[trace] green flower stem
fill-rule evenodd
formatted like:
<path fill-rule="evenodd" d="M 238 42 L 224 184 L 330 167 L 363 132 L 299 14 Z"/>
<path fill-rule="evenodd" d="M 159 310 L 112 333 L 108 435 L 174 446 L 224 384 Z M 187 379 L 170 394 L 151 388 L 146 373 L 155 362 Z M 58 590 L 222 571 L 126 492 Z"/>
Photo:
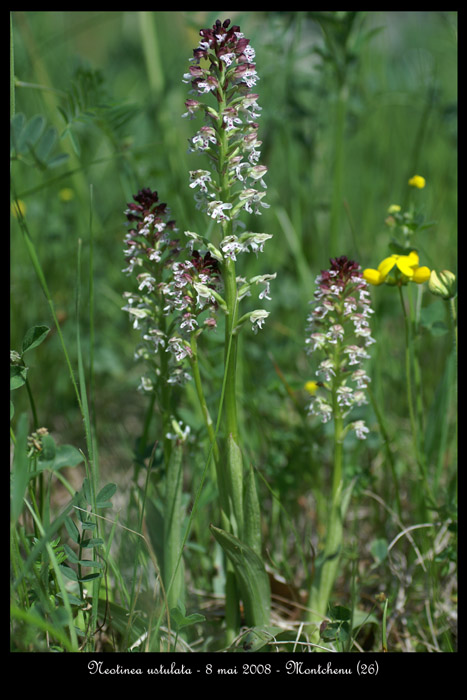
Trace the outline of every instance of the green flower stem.
<path fill-rule="evenodd" d="M 343 452 L 343 447 L 344 431 L 342 414 L 337 399 L 336 391 L 334 389 L 333 394 L 334 431 L 334 461 L 333 468 L 332 491 L 332 502 L 334 502 L 336 495 L 341 488 L 342 476 Z"/>
<path fill-rule="evenodd" d="M 334 448 L 332 482 L 332 486 L 325 545 L 322 557 L 322 562 L 312 583 L 309 604 L 308 621 L 315 623 L 311 635 L 311 642 L 317 644 L 319 640 L 319 625 L 326 615 L 330 598 L 336 577 L 340 561 L 340 554 L 343 532 L 343 501 L 342 497 L 343 485 L 343 443 L 345 435 L 344 423 L 341 408 L 339 404 L 337 391 L 341 382 L 340 377 L 334 376 L 331 387 L 334 424 Z M 338 367 L 342 343 L 337 342 L 334 354 L 334 366 Z"/>
<path fill-rule="evenodd" d="M 238 319 L 238 295 L 235 264 L 229 257 L 222 265 L 222 270 L 224 285 L 224 296 L 226 304 L 224 360 L 225 367 L 224 420 L 225 445 L 224 462 L 225 466 L 220 468 L 219 481 L 221 505 L 228 522 L 228 531 L 236 531 L 237 536 L 242 536 L 242 517 L 239 512 L 239 500 L 236 496 L 243 491 L 243 471 L 241 451 L 238 446 L 239 438 L 236 389 L 238 337 L 235 331 Z M 219 100 L 217 131 L 219 145 L 219 155 L 218 166 L 220 198 L 223 203 L 230 203 L 232 195 L 228 172 L 228 139 L 223 123 L 223 113 L 227 105 L 226 95 L 224 89 L 224 78 L 225 68 L 221 61 L 218 90 Z M 240 629 L 239 588 L 231 561 L 227 558 L 226 567 L 226 643 L 230 644 Z M 222 237 L 232 234 L 232 224 L 229 220 L 222 223 Z"/>
<path fill-rule="evenodd" d="M 225 383 L 224 408 L 226 447 L 226 472 L 223 481 L 229 491 L 229 486 L 237 480 L 233 476 L 233 471 L 238 468 L 238 462 L 233 461 L 232 452 L 228 447 L 230 436 L 237 446 L 239 439 L 236 388 L 237 351 L 238 338 L 235 330 L 238 318 L 238 301 L 235 263 L 230 257 L 223 262 L 222 270 L 224 285 L 224 296 L 226 304 L 224 359 L 225 365 Z M 223 113 L 227 105 L 226 95 L 224 91 L 224 76 L 225 68 L 221 61 L 218 92 L 219 96 L 219 105 L 217 125 L 217 132 L 219 143 L 219 155 L 218 166 L 220 197 L 224 203 L 230 203 L 232 195 L 228 172 L 228 139 L 223 123 Z M 228 220 L 222 223 L 222 233 L 224 238 L 232 233 L 232 222 Z M 235 476 L 242 481 L 242 474 Z M 225 513 L 230 517 L 232 513 Z"/>
<path fill-rule="evenodd" d="M 233 439 L 238 443 L 238 424 L 237 411 L 236 388 L 237 348 L 238 337 L 234 332 L 237 322 L 238 313 L 237 310 L 237 291 L 235 271 L 235 265 L 232 260 L 228 260 L 224 266 L 224 275 L 225 295 L 228 312 L 225 325 L 225 351 L 226 371 L 225 408 L 226 430 L 227 435 L 232 435 Z M 231 344 L 230 353 L 227 360 L 227 348 L 230 340 Z"/>
<path fill-rule="evenodd" d="M 396 502 L 397 512 L 400 520 L 402 520 L 402 512 L 399 488 L 399 482 L 393 455 L 390 447 L 391 443 L 389 436 L 387 432 L 383 416 L 380 410 L 378 402 L 375 398 L 369 386 L 366 390 L 370 398 L 371 404 L 375 414 L 382 437 L 384 446 L 391 471 L 392 477 L 394 484 L 394 491 Z"/>
<path fill-rule="evenodd" d="M 458 348 L 458 343 L 457 320 L 457 313 L 456 309 L 455 298 L 453 297 L 449 299 L 450 312 L 451 316 L 453 329 L 454 343 L 455 352 L 456 358 L 457 362 Z"/>
<path fill-rule="evenodd" d="M 228 519 L 228 531 L 232 532 L 233 528 L 232 517 L 233 513 L 232 500 L 234 496 L 230 488 L 234 483 L 238 484 L 241 492 L 243 479 L 241 459 L 241 452 L 238 447 L 238 425 L 236 387 L 237 345 L 238 337 L 234 330 L 236 326 L 238 312 L 237 287 L 234 261 L 228 259 L 223 266 L 223 272 L 227 310 L 225 322 L 225 379 L 224 412 L 226 445 L 225 446 L 225 467 L 220 469 L 223 473 L 219 475 L 219 486 L 225 493 L 220 492 L 221 502 L 225 515 Z M 226 567 L 226 643 L 230 645 L 240 629 L 239 594 L 238 585 L 231 561 L 227 559 Z M 237 523 L 237 534 L 241 535 L 241 523 Z M 236 445 L 236 450 L 229 449 L 232 442 Z"/>
<path fill-rule="evenodd" d="M 412 323 L 405 306 L 403 294 L 401 285 L 399 291 L 405 327 L 405 364 L 406 378 L 407 400 L 411 427 L 413 447 L 415 456 L 420 472 L 423 487 L 428 498 L 428 505 L 431 506 L 435 504 L 435 500 L 431 492 L 428 481 L 426 468 L 425 457 L 420 449 L 418 429 L 414 406 L 414 400 L 412 384 L 412 369 L 415 365 L 415 357 L 413 344 Z M 424 499 L 423 503 L 425 508 L 426 503 Z"/>
<path fill-rule="evenodd" d="M 196 392 L 201 409 L 208 434 L 209 439 L 212 445 L 213 455 L 216 466 L 219 464 L 219 452 L 214 427 L 206 401 L 203 389 L 198 360 L 197 343 L 197 337 L 195 333 L 192 333 L 190 343 L 192 352 L 191 365 Z"/>

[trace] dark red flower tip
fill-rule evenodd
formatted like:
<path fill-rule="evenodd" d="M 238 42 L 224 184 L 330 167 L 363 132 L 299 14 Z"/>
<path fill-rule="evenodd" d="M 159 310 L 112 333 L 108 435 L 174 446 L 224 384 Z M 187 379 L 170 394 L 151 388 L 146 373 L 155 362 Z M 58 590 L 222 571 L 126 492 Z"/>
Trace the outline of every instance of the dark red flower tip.
<path fill-rule="evenodd" d="M 331 270 L 338 272 L 338 276 L 342 279 L 348 279 L 358 273 L 360 269 L 360 267 L 358 263 L 354 261 L 347 258 L 347 256 L 342 256 L 330 259 Z"/>
<path fill-rule="evenodd" d="M 220 273 L 218 261 L 213 257 L 209 251 L 202 257 L 199 252 L 195 249 L 193 251 L 191 261 L 196 270 L 200 273 L 204 273 L 210 275 L 217 275 Z"/>

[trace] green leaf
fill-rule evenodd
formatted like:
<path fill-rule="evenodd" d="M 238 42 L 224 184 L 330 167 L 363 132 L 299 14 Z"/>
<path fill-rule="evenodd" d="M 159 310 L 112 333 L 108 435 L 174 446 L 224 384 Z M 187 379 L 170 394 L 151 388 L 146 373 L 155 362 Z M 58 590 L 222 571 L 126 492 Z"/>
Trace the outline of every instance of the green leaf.
<path fill-rule="evenodd" d="M 70 605 L 77 606 L 81 607 L 87 604 L 87 601 L 81 599 L 68 592 L 67 593 L 67 597 L 70 604 Z M 64 597 L 62 592 L 58 592 L 56 595 L 59 599 L 63 600 Z"/>
<path fill-rule="evenodd" d="M 27 376 L 28 367 L 17 365 L 10 365 L 10 390 L 14 390 L 25 384 Z"/>
<path fill-rule="evenodd" d="M 132 612 L 109 600 L 99 599 L 98 604 L 99 614 L 102 618 L 107 620 L 111 629 L 126 637 L 130 645 L 142 638 L 145 639 L 148 629 L 148 625 L 147 620 L 143 620 L 137 613 Z"/>
<path fill-rule="evenodd" d="M 337 606 L 330 606 L 329 613 L 329 617 L 334 621 L 346 621 L 350 620 L 352 615 L 351 610 L 343 606 L 335 605 Z"/>
<path fill-rule="evenodd" d="M 78 581 L 78 577 L 75 571 L 70 567 L 63 564 L 58 566 L 61 572 L 64 576 L 70 580 L 77 582 Z"/>
<path fill-rule="evenodd" d="M 94 560 L 80 560 L 76 563 L 84 567 L 93 568 L 103 569 L 104 568 L 104 564 L 102 562 Z"/>
<path fill-rule="evenodd" d="M 379 538 L 373 540 L 370 545 L 370 551 L 374 558 L 376 564 L 380 564 L 387 557 L 388 553 L 388 541 L 384 538 Z"/>
<path fill-rule="evenodd" d="M 39 460 L 40 462 L 42 458 L 47 461 L 54 461 L 56 453 L 56 445 L 55 441 L 51 435 L 46 435 L 41 438 L 42 449 Z"/>
<path fill-rule="evenodd" d="M 29 479 L 29 460 L 27 456 L 27 446 L 28 424 L 27 413 L 22 413 L 19 417 L 16 434 L 16 443 L 14 452 L 11 494 L 11 514 L 12 522 L 15 523 L 21 513 L 23 506 L 23 500 Z"/>
<path fill-rule="evenodd" d="M 27 151 L 30 145 L 34 145 L 40 137 L 43 131 L 45 124 L 45 118 L 39 114 L 31 118 L 23 128 L 19 136 L 17 144 L 17 149 L 19 152 L 23 152 Z"/>
<path fill-rule="evenodd" d="M 83 462 L 83 457 L 80 451 L 72 445 L 62 445 L 60 446 L 56 446 L 55 455 L 54 459 L 44 459 L 42 456 L 38 461 L 38 467 L 42 470 L 48 469 L 57 471 L 65 467 L 74 467 Z"/>
<path fill-rule="evenodd" d="M 95 573 L 89 574 L 85 576 L 77 578 L 78 581 L 81 582 L 85 583 L 96 579 L 102 577 L 102 573 L 98 572 L 100 573 Z"/>
<path fill-rule="evenodd" d="M 86 539 L 82 540 L 81 545 L 84 548 L 92 548 L 103 545 L 105 541 L 101 538 L 88 538 L 90 539 Z"/>
<path fill-rule="evenodd" d="M 49 126 L 44 133 L 36 149 L 36 154 L 39 159 L 46 163 L 47 163 L 48 157 L 52 149 L 56 142 L 57 138 L 57 131 L 54 126 Z"/>
<path fill-rule="evenodd" d="M 449 330 L 445 322 L 446 316 L 446 305 L 443 299 L 438 299 L 422 309 L 420 315 L 421 325 L 429 331 L 434 336 L 438 336 L 444 334 Z"/>
<path fill-rule="evenodd" d="M 332 622 L 327 624 L 321 628 L 320 632 L 320 636 L 322 640 L 327 642 L 334 641 L 344 644 L 349 640 L 350 636 L 350 626 L 348 622 L 342 622 Z"/>
<path fill-rule="evenodd" d="M 59 154 L 53 157 L 47 161 L 47 167 L 50 168 L 54 168 L 59 166 L 65 162 L 69 158 L 69 154 L 63 153 L 65 154 Z"/>
<path fill-rule="evenodd" d="M 353 629 L 357 629 L 365 624 L 374 624 L 379 625 L 379 621 L 377 617 L 373 614 L 363 610 L 358 609 L 354 609 L 353 612 L 352 625 Z"/>
<path fill-rule="evenodd" d="M 97 508 L 106 508 L 112 506 L 111 499 L 115 493 L 117 489 L 117 485 L 113 483 L 109 483 L 101 489 L 96 498 L 96 504 Z"/>
<path fill-rule="evenodd" d="M 243 530 L 243 462 L 241 450 L 235 441 L 232 435 L 229 435 L 227 443 L 227 459 L 228 469 L 227 473 L 228 491 L 232 504 L 232 509 L 231 516 L 235 520 L 236 530 L 236 534 L 241 534 Z"/>
<path fill-rule="evenodd" d="M 185 613 L 185 609 L 183 605 L 179 605 L 179 606 L 171 609 L 170 611 L 171 623 L 178 631 L 185 627 L 187 627 L 197 623 L 205 621 L 206 619 L 204 615 L 197 613 L 193 613 L 187 616 Z"/>
<path fill-rule="evenodd" d="M 83 517 L 85 518 L 80 518 L 80 520 L 82 524 L 82 529 L 85 530 L 93 530 L 97 528 L 97 524 L 95 522 L 89 521 L 85 519 L 86 515 L 82 513 L 80 514 L 85 516 Z"/>
<path fill-rule="evenodd" d="M 26 333 L 23 339 L 22 346 L 22 354 L 24 355 L 27 351 L 32 349 L 36 347 L 41 344 L 51 329 L 44 325 L 38 325 L 29 329 Z"/>
<path fill-rule="evenodd" d="M 71 563 L 77 563 L 78 561 L 78 557 L 74 551 L 73 551 L 69 545 L 65 544 L 63 545 L 64 549 L 64 550 L 67 555 L 68 559 Z"/>
<path fill-rule="evenodd" d="M 68 533 L 72 541 L 79 544 L 80 540 L 80 534 L 78 529 L 71 517 L 67 516 L 64 521 L 65 526 Z"/>
<path fill-rule="evenodd" d="M 270 588 L 268 576 L 261 558 L 249 547 L 233 535 L 211 525 L 210 529 L 233 565 L 238 579 L 242 598 L 244 606 L 247 625 L 254 627 L 268 625 L 270 616 Z"/>
<path fill-rule="evenodd" d="M 246 544 L 252 548 L 260 557 L 261 555 L 261 532 L 260 509 L 253 468 L 250 466 L 247 472 L 245 479 L 244 512 L 244 533 L 243 537 Z"/>

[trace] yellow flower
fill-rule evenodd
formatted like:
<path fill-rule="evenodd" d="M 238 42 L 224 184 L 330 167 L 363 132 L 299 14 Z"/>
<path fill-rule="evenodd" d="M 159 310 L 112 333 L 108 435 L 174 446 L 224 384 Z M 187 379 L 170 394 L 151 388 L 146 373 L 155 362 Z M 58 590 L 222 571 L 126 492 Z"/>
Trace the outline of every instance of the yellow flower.
<path fill-rule="evenodd" d="M 414 175 L 413 177 L 409 179 L 408 184 L 419 189 L 423 189 L 425 186 L 426 182 L 425 178 L 419 175 Z"/>
<path fill-rule="evenodd" d="M 429 268 L 425 266 L 420 266 L 422 267 L 415 268 L 411 280 L 418 284 L 422 284 L 430 279 L 431 272 Z"/>
<path fill-rule="evenodd" d="M 363 272 L 364 279 L 371 284 L 376 286 L 385 282 L 391 270 L 395 267 L 408 279 L 418 284 L 426 282 L 430 277 L 430 271 L 428 267 L 423 266 L 419 267 L 419 256 L 415 251 L 411 251 L 408 255 L 400 255 L 394 254 L 384 259 L 379 265 L 377 269 L 365 269 Z"/>
<path fill-rule="evenodd" d="M 393 204 L 389 206 L 387 212 L 390 214 L 397 213 L 397 212 L 401 211 L 401 206 L 396 204 Z"/>
<path fill-rule="evenodd" d="M 75 194 L 73 189 L 69 188 L 62 188 L 59 193 L 59 197 L 61 201 L 65 202 L 70 201 L 74 198 Z"/>
<path fill-rule="evenodd" d="M 375 286 L 377 286 L 384 283 L 385 279 L 382 274 L 379 270 L 371 269 L 365 269 L 363 272 L 363 276 L 366 281 Z"/>
<path fill-rule="evenodd" d="M 305 383 L 304 387 L 307 392 L 313 395 L 314 395 L 319 387 L 319 386 L 318 382 L 311 380 Z"/>

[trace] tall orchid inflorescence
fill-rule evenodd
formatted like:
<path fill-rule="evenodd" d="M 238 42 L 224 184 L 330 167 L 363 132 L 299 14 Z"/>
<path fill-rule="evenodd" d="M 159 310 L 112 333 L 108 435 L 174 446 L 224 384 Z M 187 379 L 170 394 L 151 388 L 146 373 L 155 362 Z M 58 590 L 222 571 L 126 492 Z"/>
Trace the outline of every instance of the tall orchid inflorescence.
<path fill-rule="evenodd" d="M 316 390 L 308 410 L 311 414 L 321 417 L 323 423 L 333 419 L 334 439 L 332 483 L 323 556 L 314 576 L 311 586 L 307 617 L 314 625 L 311 639 L 317 642 L 319 638 L 319 626 L 327 613 L 329 600 L 337 573 L 343 534 L 343 521 L 352 485 L 346 482 L 343 466 L 343 442 L 350 428 L 354 430 L 358 439 L 365 439 L 369 430 L 362 419 L 346 423 L 346 419 L 355 407 L 367 403 L 365 393 L 370 379 L 361 365 L 363 360 L 369 359 L 368 347 L 375 342 L 371 335 L 369 319 L 372 312 L 367 282 L 363 278 L 359 265 L 343 256 L 330 260 L 330 268 L 321 272 L 317 277 L 313 308 L 308 318 L 309 323 L 307 343 L 309 352 L 313 355 L 318 352 L 320 360 L 316 372 L 319 381 L 314 383 Z"/>
<path fill-rule="evenodd" d="M 246 279 L 236 275 L 237 257 L 243 253 L 259 253 L 271 235 L 249 231 L 239 216 L 260 214 L 265 206 L 266 184 L 264 180 L 267 168 L 259 164 L 258 118 L 260 111 L 253 88 L 258 80 L 254 60 L 256 54 L 237 26 L 217 20 L 212 29 L 203 29 L 188 72 L 183 76 L 197 99 L 187 99 L 185 116 L 204 115 L 204 122 L 190 141 L 190 152 L 206 156 L 212 169 L 197 169 L 190 172 L 189 186 L 195 193 L 196 206 L 215 224 L 212 239 L 186 229 L 182 243 L 176 236 L 177 231 L 167 208 L 150 189 L 140 190 L 126 211 L 130 229 L 126 237 L 127 275 L 136 275 L 137 291 L 127 293 L 126 309 L 142 335 L 137 354 L 151 366 L 151 375 L 143 378 L 141 388 L 151 391 L 162 414 L 167 482 L 166 495 L 174 494 L 165 505 L 167 553 L 165 579 L 179 564 L 170 557 L 173 551 L 171 514 L 179 510 L 181 482 L 179 468 L 180 442 L 185 436 L 175 418 L 177 412 L 171 385 L 183 384 L 192 377 L 211 447 L 207 463 L 213 455 L 219 498 L 219 516 L 222 528 L 212 528 L 213 534 L 226 552 L 226 617 L 227 637 L 230 643 L 239 630 L 241 599 L 248 626 L 260 626 L 269 624 L 270 604 L 269 579 L 259 556 L 261 549 L 259 503 L 252 469 L 244 470 L 237 416 L 236 376 L 238 334 L 248 321 L 256 334 L 269 314 L 263 307 L 239 314 L 240 302 L 258 288 L 260 300 L 270 299 L 270 283 L 276 274 L 262 274 Z M 224 374 L 216 429 L 210 415 L 198 359 L 197 339 L 203 331 L 217 327 L 220 310 L 224 318 Z M 247 555 L 248 566 L 235 555 L 240 550 Z"/>
<path fill-rule="evenodd" d="M 242 213 L 261 214 L 261 209 L 269 206 L 263 201 L 266 194 L 265 176 L 268 169 L 259 163 L 261 141 L 258 140 L 258 120 L 261 109 L 258 104 L 258 95 L 252 91 L 258 79 L 255 63 L 255 51 L 236 25 L 230 26 L 230 20 L 217 20 L 212 29 L 201 29 L 201 42 L 193 53 L 192 64 L 182 80 L 192 86 L 191 92 L 197 97 L 215 97 L 212 105 L 190 97 L 185 103 L 187 111 L 183 116 L 193 119 L 198 114 L 204 115 L 204 123 L 190 140 L 190 152 L 206 155 L 212 164 L 212 170 L 198 169 L 190 172 L 190 187 L 196 191 L 195 198 L 198 207 L 221 226 L 222 234 L 215 247 L 210 241 L 209 248 L 214 256 L 226 267 L 233 271 L 233 266 L 224 264 L 236 261 L 238 254 L 245 252 L 260 252 L 271 234 L 248 232 L 239 218 Z M 229 294 L 234 293 L 238 301 L 251 293 L 251 286 L 263 284 L 260 298 L 269 298 L 270 281 L 276 274 L 259 275 L 249 280 L 238 279 L 236 288 L 232 290 L 232 280 L 227 281 L 224 273 L 226 301 L 229 306 Z M 261 328 L 268 313 L 260 309 L 245 315 L 240 322 L 250 319 L 254 332 Z M 200 235 L 186 232 L 196 240 L 206 243 Z"/>
<path fill-rule="evenodd" d="M 243 460 L 237 415 L 236 376 L 238 344 L 238 334 L 245 323 L 250 322 L 254 333 L 258 333 L 269 313 L 262 307 L 240 315 L 238 306 L 259 285 L 259 300 L 270 299 L 270 283 L 276 274 L 261 274 L 248 279 L 236 275 L 236 263 L 240 254 L 249 252 L 260 253 L 271 234 L 248 231 L 240 216 L 260 215 L 265 207 L 266 184 L 264 178 L 268 169 L 259 163 L 261 141 L 258 140 L 258 119 L 260 115 L 258 96 L 253 90 L 258 80 L 255 63 L 255 53 L 238 26 L 217 20 L 211 29 L 201 29 L 199 46 L 194 50 L 190 68 L 182 79 L 191 85 L 191 96 L 186 102 L 186 117 L 204 116 L 204 121 L 190 141 L 190 152 L 207 157 L 210 169 L 197 169 L 190 172 L 190 187 L 195 191 L 196 206 L 217 224 L 211 240 L 192 232 L 186 232 L 194 244 L 203 245 L 219 264 L 223 284 L 222 295 L 217 300 L 225 315 L 224 361 L 222 446 L 215 456 L 221 520 L 224 530 L 212 530 L 215 536 L 223 547 L 229 560 L 226 571 L 226 611 L 227 637 L 230 641 L 238 631 L 240 616 L 238 589 L 240 585 L 247 625 L 268 625 L 270 609 L 269 580 L 259 557 L 261 538 L 259 524 L 259 506 L 254 477 L 251 472 L 244 473 Z M 234 572 L 231 557 L 240 550 L 248 552 L 259 568 Z"/>
<path fill-rule="evenodd" d="M 159 202 L 157 193 L 145 187 L 134 196 L 134 202 L 127 204 L 126 217 L 131 227 L 125 237 L 126 248 L 124 254 L 128 264 L 124 271 L 128 275 L 135 275 L 137 283 L 137 291 L 124 293 L 127 303 L 124 308 L 133 320 L 133 327 L 141 331 L 141 341 L 136 352 L 136 357 L 145 359 L 153 369 L 152 373 L 142 378 L 140 389 L 152 391 L 159 380 L 168 384 L 183 384 L 191 378 L 185 363 L 192 355 L 190 336 L 193 332 L 199 334 L 203 328 L 216 326 L 215 314 L 220 280 L 219 264 L 208 251 L 203 256 L 191 246 L 182 249 L 179 241 L 175 236 L 177 229 L 166 204 Z"/>
<path fill-rule="evenodd" d="M 364 390 L 368 385 L 370 379 L 361 365 L 362 361 L 369 358 L 368 346 L 375 342 L 371 335 L 369 319 L 372 312 L 367 282 L 363 278 L 362 273 L 358 264 L 343 256 L 331 260 L 329 269 L 321 272 L 316 281 L 317 288 L 314 296 L 313 309 L 308 318 L 308 329 L 309 335 L 306 340 L 309 354 L 321 353 L 325 357 L 320 362 L 316 372 L 319 381 L 316 385 L 324 389 L 325 394 L 318 390 L 312 399 L 309 409 L 310 413 L 321 417 L 324 423 L 337 414 L 344 418 L 352 411 L 353 407 L 367 403 Z M 368 429 L 363 420 L 356 420 L 348 426 L 353 428 L 358 438 L 365 440 Z"/>

